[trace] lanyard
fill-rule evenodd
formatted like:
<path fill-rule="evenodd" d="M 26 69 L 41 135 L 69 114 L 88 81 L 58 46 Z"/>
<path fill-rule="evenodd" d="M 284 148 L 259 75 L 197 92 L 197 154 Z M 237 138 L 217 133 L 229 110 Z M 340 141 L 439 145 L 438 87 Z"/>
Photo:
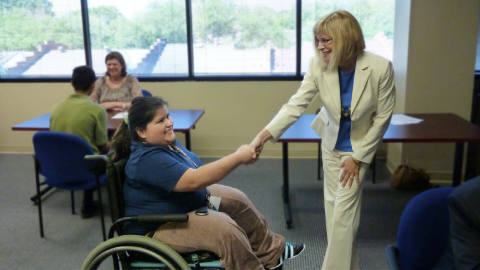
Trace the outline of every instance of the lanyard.
<path fill-rule="evenodd" d="M 173 149 L 178 151 L 190 161 L 195 167 L 195 168 L 199 168 L 198 167 L 195 162 L 191 159 L 190 158 L 184 151 L 175 144 L 172 144 L 173 146 Z M 170 146 L 171 147 L 172 149 L 172 146 Z"/>

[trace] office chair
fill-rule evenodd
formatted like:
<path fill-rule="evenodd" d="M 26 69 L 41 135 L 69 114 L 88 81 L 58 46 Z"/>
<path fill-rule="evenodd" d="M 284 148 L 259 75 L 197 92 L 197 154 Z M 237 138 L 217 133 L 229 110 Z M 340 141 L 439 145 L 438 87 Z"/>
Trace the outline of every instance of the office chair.
<path fill-rule="evenodd" d="M 432 268 L 442 256 L 448 246 L 449 226 L 450 221 L 447 200 L 447 196 L 455 189 L 451 187 L 445 188 L 435 188 L 421 193 L 412 199 L 406 207 L 401 217 L 397 237 L 397 246 L 390 245 L 386 247 L 387 260 L 391 270 L 427 270 Z"/>
<path fill-rule="evenodd" d="M 144 269 L 148 268 L 161 269 L 223 269 L 220 263 L 219 258 L 216 254 L 206 251 L 200 251 L 183 254 L 178 253 L 165 244 L 159 241 L 146 236 L 130 235 L 123 235 L 122 229 L 124 222 L 188 222 L 188 214 L 143 215 L 124 217 L 123 185 L 125 178 L 125 168 L 127 160 L 123 159 L 114 163 L 110 158 L 100 155 L 91 155 L 85 156 L 85 160 L 94 161 L 102 161 L 106 164 L 107 176 L 107 188 L 110 205 L 110 212 L 113 225 L 110 228 L 108 234 L 108 240 L 100 245 L 92 251 L 84 262 L 82 269 L 97 269 L 102 262 L 111 255 L 113 259 L 114 269 L 119 269 L 119 263 L 123 269 Z"/>
<path fill-rule="evenodd" d="M 106 176 L 101 170 L 98 162 L 92 163 L 87 163 L 84 159 L 85 155 L 92 155 L 93 151 L 90 145 L 82 138 L 76 135 L 61 132 L 47 131 L 38 131 L 33 137 L 35 170 L 36 180 L 37 203 L 39 215 L 40 235 L 43 239 L 44 235 L 42 208 L 42 203 L 40 191 L 40 186 L 45 185 L 56 188 L 66 190 L 70 190 L 71 196 L 71 206 L 72 214 L 75 214 L 74 191 L 96 188 L 98 192 L 103 239 L 106 240 L 105 226 L 102 205 L 102 199 L 100 189 L 101 185 L 105 184 Z M 39 181 L 39 174 L 45 177 L 43 182 Z"/>
<path fill-rule="evenodd" d="M 144 97 L 152 97 L 152 95 L 149 91 L 145 90 L 142 89 L 142 93 Z"/>

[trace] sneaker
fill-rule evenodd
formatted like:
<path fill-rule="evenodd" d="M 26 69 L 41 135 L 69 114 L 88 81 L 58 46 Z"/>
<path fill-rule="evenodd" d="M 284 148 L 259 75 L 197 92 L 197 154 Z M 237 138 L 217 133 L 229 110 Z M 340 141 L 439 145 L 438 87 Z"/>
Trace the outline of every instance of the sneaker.
<path fill-rule="evenodd" d="M 301 254 L 305 249 L 305 244 L 301 243 L 294 244 L 287 241 L 286 242 L 285 249 L 281 256 L 280 255 L 279 263 L 278 265 L 270 269 L 276 269 L 278 270 L 283 269 L 283 264 L 285 260 L 294 258 Z"/>
<path fill-rule="evenodd" d="M 99 208 L 99 203 L 100 202 L 96 201 L 89 207 L 86 207 L 82 206 L 81 209 L 81 217 L 82 219 L 86 219 L 90 218 L 96 213 Z"/>

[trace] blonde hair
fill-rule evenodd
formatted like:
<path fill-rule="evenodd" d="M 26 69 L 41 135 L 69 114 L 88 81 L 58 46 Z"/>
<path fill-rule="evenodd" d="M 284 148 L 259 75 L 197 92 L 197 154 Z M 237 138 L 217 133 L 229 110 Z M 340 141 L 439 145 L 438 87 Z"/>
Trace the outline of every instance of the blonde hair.
<path fill-rule="evenodd" d="M 349 60 L 354 58 L 364 51 L 365 47 L 364 37 L 360 25 L 354 16 L 350 13 L 346 11 L 335 11 L 325 16 L 316 23 L 313 28 L 315 52 L 322 65 L 327 67 L 327 69 L 332 70 L 345 64 Z M 334 42 L 332 57 L 327 65 L 324 60 L 315 43 L 315 37 L 320 35 L 320 31 L 325 34 L 331 36 Z"/>

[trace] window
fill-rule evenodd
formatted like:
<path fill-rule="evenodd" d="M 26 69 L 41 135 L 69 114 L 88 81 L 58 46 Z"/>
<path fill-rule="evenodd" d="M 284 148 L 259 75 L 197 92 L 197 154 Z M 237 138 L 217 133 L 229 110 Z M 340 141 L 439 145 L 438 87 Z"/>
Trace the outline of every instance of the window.
<path fill-rule="evenodd" d="M 302 58 L 301 69 L 304 74 L 308 67 L 309 59 L 315 55 L 313 40 L 313 26 L 318 20 L 327 14 L 336 10 L 347 10 L 354 15 L 361 25 L 365 40 L 366 46 L 366 51 L 368 51 L 392 60 L 393 56 L 393 40 L 395 0 L 346 0 L 342 1 L 334 0 L 302 0 Z"/>
<path fill-rule="evenodd" d="M 188 76 L 188 57 L 186 19 L 186 9 L 184 0 L 166 0 L 162 1 L 140 0 L 89 0 L 88 4 L 92 58 L 93 68 L 98 75 L 106 73 L 105 58 L 106 54 L 111 51 L 118 51 L 124 56 L 127 66 L 127 72 L 139 77 L 152 76 Z"/>
<path fill-rule="evenodd" d="M 74 66 L 85 65 L 85 55 L 82 22 L 80 7 L 80 2 L 76 0 L 0 0 L 0 78 L 35 77 L 54 77 L 71 76 Z"/>
<path fill-rule="evenodd" d="M 105 57 L 109 51 L 119 51 L 125 58 L 128 72 L 143 80 L 237 80 L 300 80 L 307 69 L 309 60 L 314 54 L 312 27 L 321 17 L 334 10 L 343 9 L 350 11 L 359 20 L 365 35 L 367 50 L 391 60 L 393 52 L 393 31 L 395 0 L 302 0 L 300 6 L 296 0 L 80 0 L 0 0 L 0 81 L 32 79 L 41 80 L 69 79 L 74 67 L 87 64 L 92 66 L 98 76 L 106 72 Z M 84 22 L 88 22 L 88 29 L 84 29 Z"/>
<path fill-rule="evenodd" d="M 194 75 L 259 75 L 286 74 L 295 75 L 296 69 L 296 50 L 295 17 L 296 11 L 295 0 L 239 0 L 235 1 L 227 0 L 192 0 L 193 29 Z"/>

